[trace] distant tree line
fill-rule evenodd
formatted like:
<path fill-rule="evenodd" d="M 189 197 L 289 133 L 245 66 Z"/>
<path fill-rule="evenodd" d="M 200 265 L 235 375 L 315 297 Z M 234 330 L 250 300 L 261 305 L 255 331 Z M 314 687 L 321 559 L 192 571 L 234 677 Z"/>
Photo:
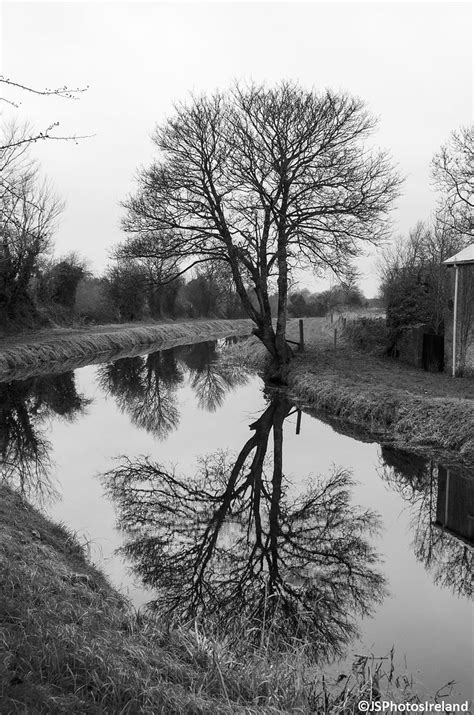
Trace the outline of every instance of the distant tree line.
<path fill-rule="evenodd" d="M 53 258 L 53 235 L 57 219 L 64 207 L 45 182 L 41 180 L 38 167 L 26 159 L 26 148 L 22 146 L 3 150 L 5 164 L 10 162 L 9 185 L 1 198 L 0 215 L 2 222 L 2 243 L 0 247 L 0 327 L 15 329 L 50 324 L 69 324 L 75 321 L 98 323 L 149 319 L 238 318 L 248 315 L 235 288 L 230 268 L 223 262 L 207 262 L 195 267 L 191 274 L 175 276 L 176 266 L 151 256 L 135 255 L 137 240 L 125 242 L 114 249 L 109 267 L 102 276 L 92 275 L 86 260 L 75 252 Z M 346 280 L 323 292 L 313 293 L 306 289 L 289 291 L 288 317 L 324 316 L 343 306 L 364 306 L 366 301 L 357 284 L 357 277 L 354 273 Z M 275 291 L 268 296 L 271 309 L 276 313 L 279 294 Z M 250 299 L 257 303 L 249 288 Z M 22 134 L 13 134 L 12 140 Z"/>
<path fill-rule="evenodd" d="M 288 308 L 288 313 L 289 317 L 320 317 L 333 314 L 344 309 L 353 309 L 365 307 L 369 304 L 367 300 L 358 286 L 341 283 L 322 292 L 318 293 L 311 293 L 307 288 L 299 291 L 293 291 L 289 293 Z"/>
<path fill-rule="evenodd" d="M 212 317 L 217 318 L 239 318 L 245 315 L 231 280 L 220 272 L 207 268 L 199 270 L 189 279 L 179 278 L 169 283 L 159 284 L 151 278 L 146 268 L 129 261 L 114 262 L 102 276 L 93 275 L 87 266 L 87 261 L 74 253 L 57 258 L 50 257 L 48 245 L 45 249 L 32 253 L 30 265 L 24 266 L 22 260 L 17 261 L 22 271 L 8 270 L 7 260 L 0 260 L 0 326 L 4 328 L 32 327 L 47 323 L 68 324 L 77 321 L 96 323 L 163 319 Z"/>
<path fill-rule="evenodd" d="M 15 126 L 4 127 L 0 145 L 0 329 L 12 331 L 51 324 L 70 324 L 76 321 L 101 323 L 144 319 L 217 317 L 230 318 L 242 317 L 244 313 L 228 270 L 217 264 L 198 267 L 187 281 L 180 277 L 169 281 L 171 265 L 152 259 L 134 259 L 119 247 L 115 251 L 110 265 L 102 276 L 95 276 L 88 268 L 87 260 L 74 252 L 54 258 L 54 233 L 64 205 L 41 174 L 38 164 L 32 160 L 29 151 L 35 139 L 28 128 Z"/>

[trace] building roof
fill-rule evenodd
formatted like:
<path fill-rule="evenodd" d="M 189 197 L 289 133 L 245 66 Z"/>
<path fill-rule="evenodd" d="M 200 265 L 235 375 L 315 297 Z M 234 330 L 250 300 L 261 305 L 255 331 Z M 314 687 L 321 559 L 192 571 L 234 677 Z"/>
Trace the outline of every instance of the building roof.
<path fill-rule="evenodd" d="M 463 249 L 453 256 L 442 262 L 445 264 L 451 265 L 462 264 L 474 264 L 474 242 L 472 244 Z"/>

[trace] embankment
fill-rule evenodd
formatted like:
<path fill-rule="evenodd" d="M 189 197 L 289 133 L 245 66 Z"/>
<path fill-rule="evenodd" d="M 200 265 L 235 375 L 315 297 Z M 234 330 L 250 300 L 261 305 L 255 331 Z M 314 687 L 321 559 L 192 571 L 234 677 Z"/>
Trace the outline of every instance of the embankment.
<path fill-rule="evenodd" d="M 292 397 L 305 408 L 328 416 L 347 426 L 354 425 L 368 439 L 389 445 L 415 451 L 474 464 L 474 378 L 454 379 L 440 373 L 427 373 L 391 360 L 357 352 L 343 345 L 334 350 L 318 335 L 317 343 L 309 344 L 304 354 L 297 354 L 290 368 L 288 386 Z M 263 370 L 267 354 L 255 338 L 251 337 L 234 352 L 234 358 L 254 369 Z M 294 326 L 290 325 L 289 335 L 293 338 Z"/>
<path fill-rule="evenodd" d="M 75 536 L 48 520 L 7 486 L 0 484 L 0 661 L 0 713 L 35 713 L 39 715 L 118 713 L 125 715 L 169 713 L 186 714 L 243 713 L 247 715 L 324 712 L 328 715 L 347 715 L 354 712 L 358 701 L 372 699 L 374 671 L 380 690 L 389 699 L 408 700 L 408 693 L 399 691 L 392 676 L 380 672 L 382 661 L 370 660 L 331 690 L 320 683 L 321 670 L 306 659 L 307 649 L 303 640 L 295 642 L 287 652 L 276 653 L 264 640 L 260 649 L 254 646 L 253 622 L 250 630 L 228 635 L 225 643 L 212 637 L 212 629 L 201 622 L 192 626 L 168 626 L 157 616 L 135 613 L 120 594 L 112 588 L 105 577 L 88 562 Z"/>
<path fill-rule="evenodd" d="M 236 713 L 241 689 L 248 694 L 250 683 L 231 673 L 225 663 L 212 660 L 212 645 L 196 632 L 166 631 L 154 620 L 136 616 L 126 602 L 108 583 L 104 576 L 86 561 L 83 550 L 72 535 L 45 518 L 6 486 L 0 485 L 0 623 L 4 637 L 0 639 L 0 712 L 5 713 L 171 713 Z"/>
<path fill-rule="evenodd" d="M 367 389 L 360 385 L 355 374 L 353 381 L 339 381 L 337 375 L 319 375 L 309 370 L 302 359 L 292 366 L 289 383 L 290 391 L 295 398 L 313 410 L 321 411 L 343 422 L 362 426 L 375 441 L 405 449 L 444 456 L 459 457 L 474 464 L 474 402 L 468 399 L 437 397 L 426 394 L 400 392 L 387 385 L 380 385 L 379 389 Z"/>
<path fill-rule="evenodd" d="M 33 335 L 24 334 L 16 340 L 12 337 L 6 341 L 0 341 L 0 379 L 4 381 L 14 379 L 26 379 L 32 375 L 45 373 L 52 374 L 77 368 L 89 364 L 103 362 L 119 357 L 129 357 L 146 351 L 163 349 L 185 344 L 234 335 L 245 335 L 251 332 L 254 323 L 246 319 L 237 320 L 210 320 L 180 323 L 116 326 L 98 326 L 87 329 L 65 330 L 59 329 L 40 332 Z"/>

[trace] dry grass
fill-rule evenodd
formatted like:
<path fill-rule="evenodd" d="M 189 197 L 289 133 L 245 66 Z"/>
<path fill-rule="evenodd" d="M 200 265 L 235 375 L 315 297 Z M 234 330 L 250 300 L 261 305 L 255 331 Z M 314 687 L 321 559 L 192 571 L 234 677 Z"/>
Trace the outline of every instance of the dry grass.
<path fill-rule="evenodd" d="M 432 397 L 460 398 L 474 400 L 474 379 L 470 377 L 462 377 L 454 379 L 447 373 L 436 373 L 426 372 L 394 359 L 380 357 L 370 353 L 357 351 L 349 346 L 343 338 L 341 325 L 336 322 L 332 324 L 323 317 L 304 320 L 307 365 L 317 369 L 321 368 L 328 374 L 332 368 L 334 375 L 341 379 L 353 381 L 355 375 L 361 384 L 368 387 L 390 388 L 403 391 L 411 395 L 421 395 L 428 394 Z M 297 340 L 298 331 L 297 321 L 289 321 L 288 338 Z M 338 329 L 337 346 L 334 350 L 334 331 Z"/>
<path fill-rule="evenodd" d="M 396 387 L 396 381 L 377 381 L 376 370 L 372 360 L 364 359 L 362 372 L 353 356 L 346 355 L 344 361 L 339 358 L 337 366 L 329 359 L 319 359 L 316 366 L 309 355 L 299 359 L 292 368 L 290 378 L 290 388 L 295 397 L 311 408 L 328 412 L 339 419 L 363 425 L 384 442 L 403 444 L 407 448 L 432 447 L 456 452 L 467 460 L 474 460 L 474 404 L 472 400 L 455 397 L 439 397 L 427 391 L 419 392 L 413 384 L 411 391 L 405 383 L 402 387 Z M 345 369 L 353 371 L 351 377 L 344 375 Z"/>
<path fill-rule="evenodd" d="M 252 326 L 251 320 L 241 320 L 211 320 L 190 322 L 141 325 L 134 324 L 114 326 L 100 326 L 84 329 L 63 329 L 40 331 L 0 341 L 0 379 L 4 381 L 12 379 L 25 379 L 32 375 L 37 375 L 43 372 L 50 374 L 76 368 L 88 364 L 107 361 L 118 356 L 128 356 L 144 350 L 157 350 L 202 340 L 209 340 L 224 336 L 249 334 Z"/>
<path fill-rule="evenodd" d="M 363 426 L 379 441 L 417 450 L 430 449 L 455 452 L 467 461 L 474 461 L 474 377 L 452 378 L 445 373 L 428 373 L 392 359 L 357 351 L 346 344 L 339 334 L 341 325 L 336 322 L 332 324 L 325 318 L 304 319 L 305 335 L 305 353 L 297 353 L 290 370 L 289 387 L 295 400 L 312 409 L 322 411 L 347 422 Z M 265 348 L 252 336 L 234 351 L 234 358 L 242 361 L 251 368 L 263 370 L 266 358 Z M 297 341 L 299 336 L 298 320 L 291 320 L 288 327 L 288 338 Z M 337 345 L 334 349 L 334 329 L 339 325 Z"/>
<path fill-rule="evenodd" d="M 321 674 L 307 659 L 304 642 L 294 647 L 294 652 L 279 655 L 263 643 L 256 649 L 250 646 L 243 623 L 240 634 L 232 634 L 232 645 L 214 639 L 209 629 L 192 627 L 165 628 L 159 619 L 135 614 L 98 571 L 88 564 L 77 541 L 61 527 L 53 525 L 6 487 L 0 487 L 0 592 L 0 664 L 0 712 L 5 713 L 146 713 L 314 713 L 341 714 L 358 712 L 357 703 L 360 699 L 377 699 L 381 694 L 399 701 L 417 700 L 411 680 L 403 675 L 396 679 L 392 667 L 384 670 L 384 660 L 362 659 L 337 683 Z"/>

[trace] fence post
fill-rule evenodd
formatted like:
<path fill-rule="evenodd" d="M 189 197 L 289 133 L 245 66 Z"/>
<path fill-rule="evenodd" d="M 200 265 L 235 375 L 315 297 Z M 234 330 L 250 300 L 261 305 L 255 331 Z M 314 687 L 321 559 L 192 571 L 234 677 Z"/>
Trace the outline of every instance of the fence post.
<path fill-rule="evenodd" d="M 299 348 L 302 353 L 304 350 L 304 335 L 303 320 L 299 318 Z"/>
<path fill-rule="evenodd" d="M 301 424 L 301 416 L 302 412 L 301 409 L 298 409 L 297 414 L 296 432 L 296 436 L 300 434 Z"/>

